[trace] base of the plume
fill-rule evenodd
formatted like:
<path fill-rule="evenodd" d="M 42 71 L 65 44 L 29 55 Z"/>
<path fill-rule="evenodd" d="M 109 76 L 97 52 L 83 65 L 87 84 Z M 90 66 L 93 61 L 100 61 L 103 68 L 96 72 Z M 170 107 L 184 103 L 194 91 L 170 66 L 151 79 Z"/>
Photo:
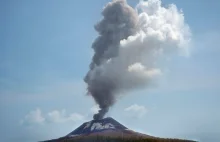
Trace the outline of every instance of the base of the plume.
<path fill-rule="evenodd" d="M 102 117 L 98 114 L 94 114 L 93 119 L 94 120 L 100 120 L 104 118 Z"/>

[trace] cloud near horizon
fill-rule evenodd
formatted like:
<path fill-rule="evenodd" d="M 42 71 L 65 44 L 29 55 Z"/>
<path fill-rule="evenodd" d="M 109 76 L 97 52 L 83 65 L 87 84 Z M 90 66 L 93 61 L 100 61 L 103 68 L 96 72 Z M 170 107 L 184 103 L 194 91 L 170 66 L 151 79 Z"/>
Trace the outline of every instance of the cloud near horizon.
<path fill-rule="evenodd" d="M 129 112 L 130 114 L 131 116 L 132 114 L 132 117 L 142 118 L 147 112 L 147 111 L 146 107 L 141 105 L 135 104 L 132 105 L 124 109 L 125 112 Z"/>
<path fill-rule="evenodd" d="M 83 121 L 85 117 L 85 116 L 82 115 L 78 113 L 75 113 L 67 114 L 65 109 L 64 109 L 60 111 L 56 110 L 54 110 L 50 112 L 47 114 L 47 118 L 46 120 L 50 121 L 48 122 L 57 123 L 64 123 L 70 121 L 76 122 L 77 121 Z"/>
<path fill-rule="evenodd" d="M 54 123 L 58 123 L 73 122 L 83 121 L 85 120 L 85 116 L 78 113 L 70 113 L 68 114 L 65 109 L 60 110 L 62 111 L 56 110 L 54 110 L 45 114 L 42 113 L 41 109 L 37 108 L 34 110 L 29 112 L 20 122 L 21 125 L 25 125 L 39 124 Z"/>
<path fill-rule="evenodd" d="M 41 124 L 45 122 L 45 118 L 44 118 L 40 109 L 38 108 L 37 108 L 34 110 L 29 112 L 24 118 L 25 119 L 23 119 L 19 122 L 22 124 Z"/>

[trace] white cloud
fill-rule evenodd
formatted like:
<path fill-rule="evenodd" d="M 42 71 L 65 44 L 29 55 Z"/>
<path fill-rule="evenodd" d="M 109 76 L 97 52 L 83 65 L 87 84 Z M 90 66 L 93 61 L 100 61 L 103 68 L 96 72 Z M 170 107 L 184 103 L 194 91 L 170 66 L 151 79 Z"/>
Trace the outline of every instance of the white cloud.
<path fill-rule="evenodd" d="M 54 110 L 50 112 L 49 112 L 45 115 L 44 116 L 39 108 L 35 109 L 37 110 L 31 111 L 19 122 L 22 124 L 35 124 L 52 123 L 58 123 L 73 122 L 84 121 L 86 117 L 78 113 L 73 113 L 67 114 L 66 110 L 64 109 L 60 111 L 58 110 Z"/>
<path fill-rule="evenodd" d="M 99 109 L 98 105 L 94 105 L 94 106 L 90 108 L 91 113 L 93 114 L 98 113 Z"/>
<path fill-rule="evenodd" d="M 21 120 L 21 124 L 33 124 L 34 123 L 41 124 L 45 122 L 45 118 L 44 118 L 40 109 L 38 108 L 35 110 L 31 111 L 25 116 L 23 120 Z"/>
<path fill-rule="evenodd" d="M 52 110 L 54 111 L 48 113 L 47 116 L 47 120 L 50 122 L 58 123 L 62 123 L 70 121 L 76 122 L 77 121 L 82 121 L 84 120 L 84 116 L 78 113 L 67 114 L 65 109 L 64 109 L 60 111 L 56 110 Z"/>
<path fill-rule="evenodd" d="M 128 111 L 130 115 L 140 118 L 144 116 L 146 114 L 147 110 L 145 106 L 137 105 L 138 104 L 134 104 L 124 109 L 127 113 Z"/>

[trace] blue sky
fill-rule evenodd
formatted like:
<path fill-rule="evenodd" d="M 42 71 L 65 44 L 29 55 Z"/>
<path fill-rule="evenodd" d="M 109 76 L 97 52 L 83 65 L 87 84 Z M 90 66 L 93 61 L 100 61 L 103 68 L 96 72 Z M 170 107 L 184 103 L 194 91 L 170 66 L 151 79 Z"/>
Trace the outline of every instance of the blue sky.
<path fill-rule="evenodd" d="M 97 34 L 93 27 L 96 22 L 102 18 L 100 13 L 103 7 L 110 0 L 88 1 L 78 1 L 68 0 L 64 1 L 52 0 L 40 0 L 36 1 L 32 0 L 0 0 L 0 103 L 0 141 L 10 142 L 15 141 L 22 142 L 35 141 L 59 137 L 67 134 L 82 123 L 91 119 L 94 109 L 95 104 L 92 98 L 85 95 L 86 91 L 86 87 L 83 82 L 83 78 L 87 72 L 88 68 L 93 52 L 90 47 Z M 220 105 L 220 77 L 219 73 L 220 49 L 219 45 L 220 33 L 220 18 L 218 15 L 220 2 L 216 0 L 196 0 L 192 1 L 188 0 L 162 0 L 163 5 L 174 3 L 178 8 L 183 10 L 186 21 L 190 27 L 192 32 L 192 40 L 189 57 L 174 57 L 164 65 L 166 71 L 158 83 L 157 87 L 130 92 L 129 94 L 119 99 L 115 106 L 112 107 L 108 115 L 114 118 L 126 126 L 132 129 L 149 134 L 162 137 L 172 137 L 196 139 L 206 142 L 210 141 L 214 142 L 220 141 L 220 115 L 219 111 Z M 128 0 L 129 4 L 134 7 L 138 2 L 138 0 Z"/>

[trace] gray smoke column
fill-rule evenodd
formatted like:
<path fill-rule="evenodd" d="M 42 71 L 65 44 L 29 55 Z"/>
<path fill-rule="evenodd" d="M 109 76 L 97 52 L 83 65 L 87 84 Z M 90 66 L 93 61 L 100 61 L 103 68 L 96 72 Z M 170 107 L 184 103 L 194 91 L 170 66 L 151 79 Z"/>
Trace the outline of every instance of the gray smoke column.
<path fill-rule="evenodd" d="M 114 0 L 108 3 L 104 8 L 102 12 L 103 18 L 100 22 L 95 25 L 95 28 L 99 35 L 92 45 L 93 50 L 95 52 L 91 62 L 89 71 L 84 79 L 88 86 L 88 91 L 92 96 L 100 108 L 99 113 L 94 115 L 94 119 L 102 119 L 109 109 L 115 102 L 118 94 L 122 91 L 126 91 L 143 87 L 147 87 L 159 76 L 163 74 L 158 64 L 160 58 L 160 61 L 164 55 L 174 51 L 177 49 L 182 49 L 186 52 L 190 38 L 190 31 L 188 26 L 184 21 L 184 17 L 181 11 L 178 11 L 175 5 L 170 5 L 166 8 L 161 6 L 161 0 L 156 0 L 140 1 L 135 10 L 127 4 L 126 0 Z"/>
<path fill-rule="evenodd" d="M 108 3 L 101 14 L 104 16 L 103 20 L 98 23 L 95 27 L 96 31 L 101 35 L 95 40 L 92 46 L 95 52 L 90 66 L 90 70 L 85 79 L 88 85 L 88 90 L 98 104 L 101 109 L 97 115 L 94 115 L 94 119 L 101 119 L 108 110 L 109 106 L 113 105 L 115 101 L 114 91 L 118 88 L 117 83 L 112 80 L 102 76 L 102 71 L 98 69 L 100 67 L 108 61 L 108 60 L 118 56 L 119 45 L 121 40 L 126 39 L 131 35 L 136 34 L 137 28 L 138 16 L 134 9 L 127 5 L 126 0 L 119 0 Z"/>

